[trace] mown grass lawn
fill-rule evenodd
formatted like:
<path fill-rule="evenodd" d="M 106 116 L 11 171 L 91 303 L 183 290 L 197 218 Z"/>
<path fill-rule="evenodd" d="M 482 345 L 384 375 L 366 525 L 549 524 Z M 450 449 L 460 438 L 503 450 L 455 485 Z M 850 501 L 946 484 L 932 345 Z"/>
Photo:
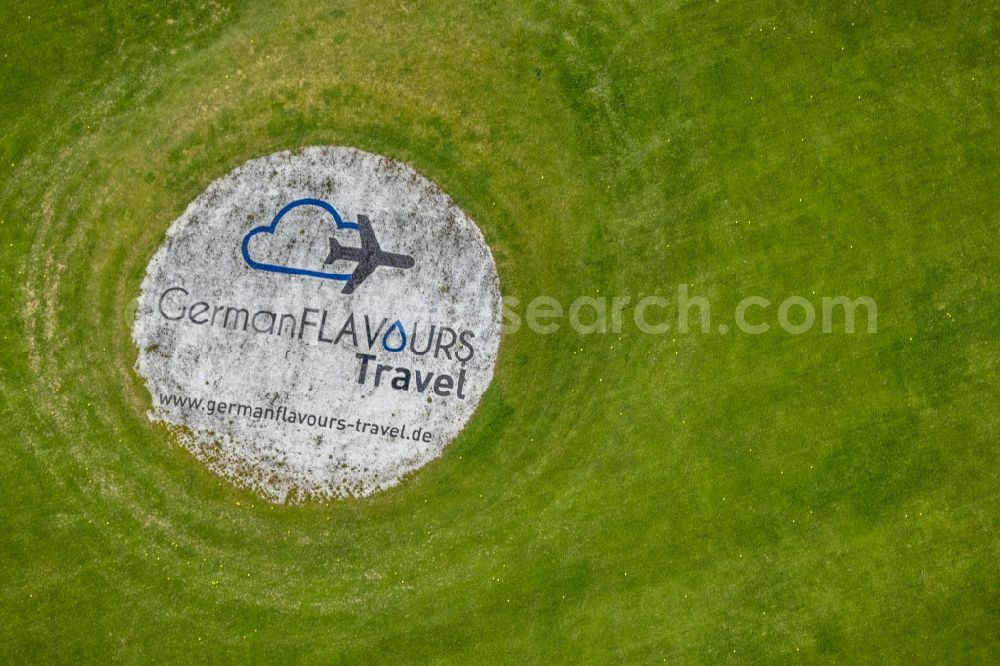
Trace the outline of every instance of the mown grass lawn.
<path fill-rule="evenodd" d="M 1000 357 L 997 8 L 989 3 L 697 3 L 53 2 L 0 5 L 0 658 L 4 663 L 86 661 L 549 662 L 991 662 L 1000 656 L 1000 542 L 998 532 Z M 207 184 L 248 159 L 290 147 L 344 143 L 406 161 L 439 184 L 478 222 L 497 260 L 503 294 L 509 298 L 670 295 L 680 283 L 709 300 L 720 322 L 744 296 L 869 296 L 879 303 L 877 333 L 806 333 L 646 335 L 627 324 L 621 334 L 515 333 L 504 338 L 493 385 L 466 431 L 435 461 L 388 493 L 325 505 L 272 506 L 215 478 L 145 416 L 151 399 L 133 370 L 130 305 L 166 227 Z"/>

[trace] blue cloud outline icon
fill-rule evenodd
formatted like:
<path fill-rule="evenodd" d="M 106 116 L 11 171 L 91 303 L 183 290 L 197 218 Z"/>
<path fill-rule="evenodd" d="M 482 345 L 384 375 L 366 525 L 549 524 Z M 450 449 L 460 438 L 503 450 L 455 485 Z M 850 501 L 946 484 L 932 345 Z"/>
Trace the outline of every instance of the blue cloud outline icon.
<path fill-rule="evenodd" d="M 345 222 L 335 208 L 327 202 L 319 199 L 311 198 L 304 198 L 293 201 L 282 208 L 275 216 L 269 224 L 251 229 L 242 239 L 241 252 L 246 263 L 252 268 L 256 270 L 342 281 L 350 280 L 351 274 L 325 272 L 258 262 L 251 257 L 249 251 L 249 243 L 252 238 L 260 234 L 274 234 L 280 221 L 289 211 L 302 206 L 316 206 L 328 212 L 333 218 L 338 229 L 358 229 L 358 224 L 350 222 Z"/>

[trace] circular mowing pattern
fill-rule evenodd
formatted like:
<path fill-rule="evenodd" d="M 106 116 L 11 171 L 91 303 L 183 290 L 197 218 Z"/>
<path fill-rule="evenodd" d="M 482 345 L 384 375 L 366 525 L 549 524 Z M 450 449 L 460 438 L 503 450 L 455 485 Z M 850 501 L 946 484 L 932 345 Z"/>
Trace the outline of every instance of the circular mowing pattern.
<path fill-rule="evenodd" d="M 363 496 L 388 487 L 437 456 L 465 425 L 492 379 L 500 334 L 500 295 L 495 263 L 477 226 L 438 187 L 404 164 L 348 147 L 321 147 L 279 153 L 250 161 L 209 186 L 169 228 L 165 240 L 149 264 L 136 311 L 133 340 L 138 350 L 137 368 L 153 398 L 151 418 L 177 427 L 181 443 L 215 472 L 276 502 L 350 495 Z"/>

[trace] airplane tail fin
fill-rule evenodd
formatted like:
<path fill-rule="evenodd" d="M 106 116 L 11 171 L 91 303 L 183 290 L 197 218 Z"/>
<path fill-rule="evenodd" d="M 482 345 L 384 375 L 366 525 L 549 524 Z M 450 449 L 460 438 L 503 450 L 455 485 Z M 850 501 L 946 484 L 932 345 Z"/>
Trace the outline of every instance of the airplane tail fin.
<path fill-rule="evenodd" d="M 330 245 L 330 250 L 329 254 L 323 264 L 332 264 L 343 256 L 344 247 L 338 242 L 336 238 L 330 237 L 329 241 Z"/>

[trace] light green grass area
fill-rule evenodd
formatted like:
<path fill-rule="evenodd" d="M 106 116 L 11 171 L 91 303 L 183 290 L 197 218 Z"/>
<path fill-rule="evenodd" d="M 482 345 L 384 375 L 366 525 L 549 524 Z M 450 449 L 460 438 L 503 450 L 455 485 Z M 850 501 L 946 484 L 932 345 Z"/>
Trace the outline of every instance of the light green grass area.
<path fill-rule="evenodd" d="M 1000 656 L 1000 474 L 1000 263 L 997 10 L 995 3 L 475 2 L 8 2 L 0 7 L 0 662 L 246 661 L 522 663 L 989 662 Z M 743 296 L 870 296 L 878 302 L 878 333 L 643 335 L 630 325 L 619 335 L 519 332 L 504 338 L 493 384 L 464 433 L 434 462 L 382 495 L 321 505 L 272 506 L 217 479 L 145 416 L 151 399 L 133 370 L 130 311 L 145 269 L 169 224 L 207 184 L 248 159 L 290 147 L 348 144 L 405 161 L 442 186 L 478 223 L 492 248 L 507 297 L 671 294 L 680 283 L 710 300 L 721 322 Z"/>

